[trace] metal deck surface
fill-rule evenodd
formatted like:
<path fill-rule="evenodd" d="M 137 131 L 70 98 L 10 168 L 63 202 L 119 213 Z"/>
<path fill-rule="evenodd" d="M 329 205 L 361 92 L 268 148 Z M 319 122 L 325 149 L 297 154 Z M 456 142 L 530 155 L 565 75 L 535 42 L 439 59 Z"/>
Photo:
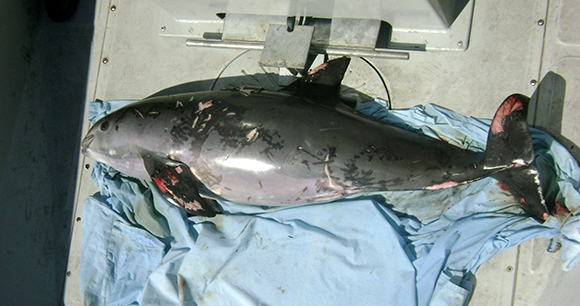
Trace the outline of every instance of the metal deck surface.
<path fill-rule="evenodd" d="M 370 59 L 384 76 L 389 89 L 394 108 L 406 108 L 419 104 L 435 103 L 465 115 L 490 119 L 501 101 L 510 94 L 517 92 L 539 98 L 531 102 L 530 120 L 536 125 L 558 136 L 578 159 L 578 150 L 572 143 L 580 143 L 580 123 L 574 119 L 580 111 L 580 32 L 575 29 L 580 11 L 580 2 L 571 0 L 505 1 L 494 0 L 475 2 L 470 41 L 466 51 L 411 52 L 409 60 Z M 152 0 L 135 1 L 117 0 L 113 1 L 97 1 L 94 36 L 91 56 L 87 100 L 139 99 L 176 84 L 214 78 L 228 66 L 228 74 L 243 75 L 229 64 L 244 51 L 232 49 L 187 48 L 184 38 L 157 35 L 162 24 L 160 7 Z M 559 267 L 559 253 L 546 253 L 546 239 L 535 239 L 501 254 L 480 267 L 476 275 L 477 283 L 470 305 L 574 305 L 575 291 L 572 286 L 580 280 L 580 266 L 565 274 Z M 78 281 L 80 250 L 82 203 L 86 197 L 98 191 L 90 179 L 92 161 L 80 157 L 73 235 L 69 258 L 65 297 L 66 305 L 77 305 L 81 304 Z M 84 131 L 89 127 L 85 120 Z"/>

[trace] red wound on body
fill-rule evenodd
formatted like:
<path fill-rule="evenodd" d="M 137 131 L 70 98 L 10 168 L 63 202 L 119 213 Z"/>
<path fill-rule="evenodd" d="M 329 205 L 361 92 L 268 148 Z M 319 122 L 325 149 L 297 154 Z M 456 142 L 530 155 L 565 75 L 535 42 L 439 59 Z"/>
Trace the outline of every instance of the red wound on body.
<path fill-rule="evenodd" d="M 159 177 L 160 178 L 155 179 L 154 182 L 162 193 L 164 194 L 168 192 L 167 188 L 167 183 L 164 181 Z"/>
<path fill-rule="evenodd" d="M 570 212 L 566 207 L 559 205 L 560 204 L 556 202 L 555 205 L 556 206 L 555 215 L 565 215 L 570 214 Z"/>
<path fill-rule="evenodd" d="M 506 192 L 510 192 L 508 190 L 504 185 L 499 182 L 497 182 L 497 184 L 500 188 L 501 189 Z"/>
<path fill-rule="evenodd" d="M 172 180 L 171 181 L 172 185 L 176 185 L 179 181 L 171 172 L 167 172 L 168 177 Z"/>

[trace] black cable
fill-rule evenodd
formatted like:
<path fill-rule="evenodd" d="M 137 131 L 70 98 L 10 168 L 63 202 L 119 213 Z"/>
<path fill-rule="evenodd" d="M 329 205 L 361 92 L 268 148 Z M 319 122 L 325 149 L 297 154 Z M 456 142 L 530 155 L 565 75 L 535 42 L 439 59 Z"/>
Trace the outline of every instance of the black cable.
<path fill-rule="evenodd" d="M 358 57 L 361 59 L 369 65 L 378 75 L 386 91 L 387 95 L 388 103 L 389 101 L 388 109 L 391 109 L 392 103 L 389 90 L 388 89 L 387 85 L 381 73 L 376 66 L 364 57 Z"/>

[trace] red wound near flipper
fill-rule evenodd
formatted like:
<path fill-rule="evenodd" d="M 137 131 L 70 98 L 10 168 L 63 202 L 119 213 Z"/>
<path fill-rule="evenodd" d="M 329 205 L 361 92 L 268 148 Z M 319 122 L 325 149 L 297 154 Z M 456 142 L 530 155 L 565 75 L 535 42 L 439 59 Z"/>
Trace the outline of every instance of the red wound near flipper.
<path fill-rule="evenodd" d="M 508 189 L 499 182 L 497 184 L 500 188 L 501 189 L 504 191 L 509 192 Z"/>
<path fill-rule="evenodd" d="M 154 182 L 162 193 L 164 194 L 167 193 L 167 183 L 164 181 L 159 177 L 154 180 Z"/>

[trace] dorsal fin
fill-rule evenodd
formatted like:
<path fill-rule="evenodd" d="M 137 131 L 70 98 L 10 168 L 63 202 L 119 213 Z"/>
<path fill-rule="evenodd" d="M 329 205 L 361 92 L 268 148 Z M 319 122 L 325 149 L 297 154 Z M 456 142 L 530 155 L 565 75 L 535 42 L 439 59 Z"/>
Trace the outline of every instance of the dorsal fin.
<path fill-rule="evenodd" d="M 302 82 L 306 84 L 313 84 L 329 86 L 339 86 L 350 63 L 350 58 L 345 56 L 346 57 L 337 58 L 326 62 L 307 72 L 305 76 L 302 78 Z"/>
<path fill-rule="evenodd" d="M 286 91 L 292 90 L 299 96 L 309 100 L 316 100 L 316 102 L 329 106 L 334 107 L 340 102 L 339 98 L 339 94 L 341 83 L 350 62 L 350 57 L 341 57 L 326 62 L 307 72 L 303 77 L 287 87 Z"/>

